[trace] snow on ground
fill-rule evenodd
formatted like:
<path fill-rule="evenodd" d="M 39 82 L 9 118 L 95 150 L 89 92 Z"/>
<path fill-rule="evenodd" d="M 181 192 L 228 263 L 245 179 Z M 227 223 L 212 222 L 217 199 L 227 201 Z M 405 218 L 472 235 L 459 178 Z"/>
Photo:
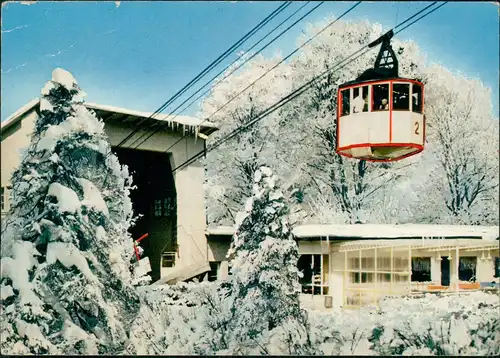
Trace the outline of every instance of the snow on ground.
<path fill-rule="evenodd" d="M 420 298 L 404 297 L 383 299 L 378 309 L 374 307 L 364 307 L 356 310 L 346 309 L 330 312 L 308 311 L 310 326 L 309 334 L 312 341 L 325 355 L 500 355 L 500 320 L 498 314 L 500 307 L 500 296 L 479 291 L 466 294 L 443 296 L 429 294 Z M 212 283 L 201 283 L 178 286 L 155 287 L 156 292 L 150 292 L 149 287 L 142 288 L 152 310 L 166 319 L 165 338 L 166 350 L 173 354 L 210 354 L 210 345 L 217 340 L 217 333 L 203 326 L 204 321 L 200 318 L 207 314 L 209 309 L 197 295 L 203 287 L 209 288 Z M 271 337 L 267 344 L 270 352 L 274 354 L 289 354 L 285 351 L 276 352 L 277 347 L 285 347 L 287 343 L 275 341 L 283 338 L 282 332 L 264 332 L 264 337 Z M 232 353 L 227 350 L 216 351 L 216 355 Z"/>

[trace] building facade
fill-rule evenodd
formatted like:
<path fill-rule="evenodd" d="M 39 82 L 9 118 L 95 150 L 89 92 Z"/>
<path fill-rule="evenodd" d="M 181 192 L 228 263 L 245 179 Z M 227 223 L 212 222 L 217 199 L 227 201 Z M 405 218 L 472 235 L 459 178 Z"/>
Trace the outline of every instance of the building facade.
<path fill-rule="evenodd" d="M 309 308 L 324 309 L 376 304 L 381 297 L 392 295 L 410 295 L 425 292 L 460 292 L 487 288 L 499 282 L 494 261 L 499 257 L 499 227 L 423 225 L 306 225 L 293 228 L 300 255 L 298 266 L 303 273 L 301 301 Z M 131 194 L 134 212 L 141 215 L 131 233 L 134 239 L 149 234 L 141 243 L 151 264 L 151 275 L 155 284 L 170 284 L 195 278 L 213 281 L 227 279 L 230 271 L 227 255 L 234 227 L 207 227 L 203 187 L 204 169 L 201 163 L 195 162 L 179 170 L 173 169 L 205 149 L 205 140 L 217 129 L 214 124 L 189 117 L 177 116 L 173 118 L 160 114 L 151 119 L 152 114 L 114 107 L 87 103 L 87 108 L 92 110 L 105 122 L 105 130 L 114 151 L 121 163 L 128 166 L 137 187 Z M 34 99 L 1 124 L 1 168 L 2 220 L 9 208 L 10 177 L 20 162 L 20 152 L 30 144 L 30 137 L 39 114 L 39 99 Z M 135 135 L 124 141 L 135 128 Z"/>
<path fill-rule="evenodd" d="M 140 243 L 150 260 L 153 280 L 157 280 L 164 276 L 186 271 L 189 266 L 194 272 L 208 270 L 207 243 L 203 185 L 204 177 L 204 168 L 199 162 L 195 162 L 173 173 L 173 169 L 204 149 L 207 137 L 217 129 L 214 124 L 191 117 L 158 114 L 151 119 L 152 113 L 141 112 L 109 106 L 87 103 L 86 107 L 96 113 L 105 122 L 105 130 L 114 151 L 122 164 L 127 164 L 137 187 L 131 194 L 135 214 L 142 215 L 133 229 L 132 234 L 135 240 L 144 234 L 150 235 Z M 40 99 L 34 99 L 3 122 L 1 126 L 1 200 L 2 222 L 9 209 L 10 176 L 20 163 L 21 151 L 29 145 L 34 126 L 39 115 Z M 137 132 L 119 147 L 119 145 L 135 128 Z M 133 246 L 131 241 L 130 248 L 132 254 Z"/>
<path fill-rule="evenodd" d="M 310 308 L 319 309 L 358 307 L 369 304 L 376 304 L 382 297 L 394 295 L 412 295 L 427 292 L 461 292 L 498 287 L 499 280 L 498 269 L 495 265 L 499 255 L 499 227 L 424 225 L 383 225 L 355 224 L 353 225 L 305 225 L 295 227 L 293 232 L 297 240 L 300 256 L 298 265 L 304 276 L 301 281 L 302 289 L 301 302 Z M 209 227 L 207 231 L 208 257 L 212 270 L 208 276 L 209 280 L 225 280 L 229 273 L 229 263 L 226 256 L 234 230 L 232 227 Z"/>

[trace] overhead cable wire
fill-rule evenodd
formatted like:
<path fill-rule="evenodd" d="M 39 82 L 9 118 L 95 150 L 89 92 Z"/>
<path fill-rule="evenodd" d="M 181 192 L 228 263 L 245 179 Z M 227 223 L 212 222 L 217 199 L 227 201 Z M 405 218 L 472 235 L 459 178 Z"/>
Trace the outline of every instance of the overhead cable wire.
<path fill-rule="evenodd" d="M 233 65 L 242 57 L 246 54 L 250 52 L 253 48 L 259 44 L 269 36 L 277 29 L 294 16 L 301 10 L 311 2 L 308 1 L 290 15 L 287 18 L 277 25 L 267 34 L 250 48 L 246 50 L 244 54 L 234 61 L 210 80 L 189 98 L 188 100 L 195 96 L 200 90 L 208 85 L 220 75 L 230 68 Z M 280 37 L 285 32 L 281 32 L 278 36 L 274 38 L 267 44 L 263 47 L 258 50 L 235 68 L 228 73 L 224 75 L 220 82 L 224 80 L 260 53 L 272 43 Z M 181 110 L 178 114 L 182 113 L 211 90 L 211 87 L 201 94 Z M 171 112 L 175 113 L 179 108 L 187 102 L 187 100 L 184 102 Z M 296 23 L 292 25 L 293 27 Z"/>
<path fill-rule="evenodd" d="M 445 1 L 438 6 L 427 13 L 421 16 L 414 21 L 409 24 L 396 32 L 395 32 L 394 36 L 395 35 L 403 31 L 407 28 L 433 12 L 437 10 L 449 2 L 447 1 Z M 399 27 L 411 19 L 419 14 L 424 10 L 428 8 L 432 5 L 436 4 L 438 2 L 433 2 L 433 3 L 417 13 L 411 17 L 407 19 L 402 23 L 395 27 L 395 29 Z"/>
<path fill-rule="evenodd" d="M 223 108 L 225 107 L 243 93 L 254 85 L 272 71 L 292 56 L 326 30 L 359 5 L 360 5 L 362 1 L 358 1 L 357 3 L 352 6 L 337 18 L 329 23 L 322 29 L 317 33 L 305 42 L 290 53 L 284 58 L 272 67 L 265 72 L 241 91 L 226 102 L 214 112 L 206 118 L 200 122 L 200 126 L 207 121 L 217 113 Z M 174 146 L 187 136 L 185 134 L 165 150 L 166 153 Z M 311 9 L 314 10 L 315 8 Z"/>
<path fill-rule="evenodd" d="M 326 1 L 322 1 L 311 9 L 290 25 L 257 51 L 248 58 L 242 63 L 225 75 L 221 80 L 221 81 L 225 79 L 240 68 L 246 63 L 252 59 L 273 43 L 292 28 L 309 15 Z M 173 113 L 179 109 L 183 105 L 208 85 L 222 73 L 235 63 L 238 60 L 236 60 L 221 71 L 193 94 L 172 111 Z M 165 127 L 160 125 L 142 141 L 138 145 L 133 148 L 136 149 L 152 136 Z M 177 116 L 188 108 L 204 95 L 212 89 L 210 88 L 204 92 L 193 101 L 180 112 L 174 116 L 171 120 L 173 121 Z M 274 31 L 286 21 L 310 2 L 308 2 L 300 8 L 272 30 L 270 32 L 267 36 L 260 40 L 259 43 Z M 185 134 L 176 142 L 171 146 L 175 145 L 183 139 L 185 138 Z M 206 121 L 206 120 L 200 123 L 199 126 Z M 251 49 L 247 50 L 247 52 L 251 50 L 255 45 Z"/>
<path fill-rule="evenodd" d="M 225 136 L 205 150 L 199 152 L 194 156 L 190 158 L 172 170 L 174 172 L 180 169 L 184 166 L 188 165 L 220 146 L 254 124 L 266 117 L 292 100 L 298 97 L 310 89 L 312 84 L 329 72 L 339 70 L 366 53 L 372 50 L 366 45 L 335 65 L 334 67 L 323 72 L 306 83 L 294 91 L 258 114 L 257 116 L 247 123 L 237 128 Z M 348 62 L 342 63 L 357 54 L 360 54 Z"/>
<path fill-rule="evenodd" d="M 281 12 L 291 5 L 292 1 L 287 1 L 282 4 L 246 34 L 223 53 L 196 76 L 187 84 L 177 92 L 147 118 L 145 118 L 139 122 L 134 130 L 117 145 L 117 147 L 121 147 L 125 143 L 140 129 L 140 124 L 141 124 L 150 119 L 164 110 L 191 87 L 225 59 L 236 49 L 262 28 Z"/>
<path fill-rule="evenodd" d="M 317 81 L 321 79 L 330 72 L 339 70 L 373 49 L 365 45 L 335 65 L 331 68 L 324 71 L 320 74 L 314 77 L 309 81 L 291 93 L 261 112 L 253 119 L 248 123 L 237 128 L 222 138 L 205 150 L 202 150 L 173 169 L 174 172 L 197 160 L 211 151 L 217 148 L 243 131 L 269 115 L 289 102 L 306 92 Z M 446 4 L 446 2 L 426 13 L 397 32 L 399 33 L 432 13 Z M 429 5 L 401 23 L 397 25 L 394 29 L 401 26 L 429 8 L 438 2 L 434 2 L 430 5 Z M 347 59 L 359 53 L 360 54 L 348 62 L 344 63 Z"/>

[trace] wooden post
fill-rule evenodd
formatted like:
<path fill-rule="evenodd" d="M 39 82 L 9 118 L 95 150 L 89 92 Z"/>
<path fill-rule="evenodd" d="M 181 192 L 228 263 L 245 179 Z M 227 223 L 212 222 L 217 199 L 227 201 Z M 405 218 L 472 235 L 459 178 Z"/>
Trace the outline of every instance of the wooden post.
<path fill-rule="evenodd" d="M 391 274 L 390 275 L 390 295 L 392 296 L 393 289 L 394 271 L 394 259 L 393 246 L 391 246 L 390 251 L 390 270 Z"/>
<path fill-rule="evenodd" d="M 455 286 L 456 284 L 455 291 L 458 292 L 459 292 L 459 246 L 457 241 L 455 256 L 456 260 L 455 265 Z"/>
<path fill-rule="evenodd" d="M 358 296 L 359 304 L 361 307 L 361 296 L 362 278 L 362 251 L 363 250 L 359 249 L 359 277 Z"/>
<path fill-rule="evenodd" d="M 412 256 L 411 243 L 408 248 L 408 271 L 409 269 L 408 284 L 409 284 L 408 293 L 411 295 L 412 274 Z"/>
<path fill-rule="evenodd" d="M 332 268 L 333 266 L 331 252 L 332 252 L 330 243 L 329 238 L 329 236 L 327 236 L 327 248 L 328 264 L 328 268 L 327 266 L 328 272 L 328 279 L 327 281 L 328 293 L 331 297 L 332 296 L 331 283 L 330 285 L 332 278 Z M 323 281 L 323 276 L 322 279 L 322 285 L 324 284 Z M 322 286 L 322 291 L 324 288 L 324 286 Z M 322 260 L 323 262 L 323 257 Z"/>
<path fill-rule="evenodd" d="M 378 266 L 378 256 L 377 247 L 375 247 L 374 252 L 374 287 L 376 291 L 374 293 L 374 302 L 377 307 L 378 305 L 378 299 L 377 301 L 378 295 L 378 272 L 377 274 Z"/>
<path fill-rule="evenodd" d="M 344 305 L 347 305 L 346 295 L 347 285 L 348 265 L 348 262 L 347 251 L 344 251 L 344 271 L 343 290 L 343 294 L 342 301 Z"/>
<path fill-rule="evenodd" d="M 314 254 L 311 254 L 311 266 L 313 270 L 312 271 L 311 289 L 311 296 L 313 300 L 314 292 L 314 283 L 315 279 L 314 270 Z"/>

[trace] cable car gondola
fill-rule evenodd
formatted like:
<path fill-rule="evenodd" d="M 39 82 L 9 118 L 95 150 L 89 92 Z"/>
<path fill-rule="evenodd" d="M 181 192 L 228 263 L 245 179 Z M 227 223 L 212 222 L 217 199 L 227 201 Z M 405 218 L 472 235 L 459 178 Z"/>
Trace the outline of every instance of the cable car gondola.
<path fill-rule="evenodd" d="M 390 43 L 393 33 L 392 29 L 368 46 L 373 47 L 381 43 L 381 48 L 373 67 L 363 72 L 356 80 L 344 83 L 338 87 L 337 136 L 337 153 L 343 156 L 377 162 L 386 162 L 399 160 L 419 153 L 424 150 L 425 132 L 424 101 L 424 86 L 422 82 L 414 79 L 402 78 L 398 76 L 398 61 Z"/>

